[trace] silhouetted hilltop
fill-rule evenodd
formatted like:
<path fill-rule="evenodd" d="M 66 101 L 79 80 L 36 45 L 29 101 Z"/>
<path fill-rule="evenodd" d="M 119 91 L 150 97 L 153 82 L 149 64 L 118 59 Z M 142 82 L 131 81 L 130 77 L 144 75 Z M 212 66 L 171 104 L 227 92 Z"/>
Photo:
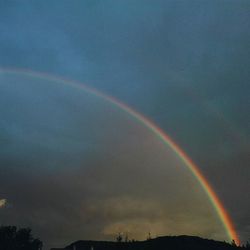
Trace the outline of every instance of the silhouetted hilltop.
<path fill-rule="evenodd" d="M 50 250 L 229 250 L 240 249 L 239 247 L 233 246 L 229 243 L 212 240 L 204 239 L 199 237 L 189 236 L 166 236 L 144 241 L 124 242 L 116 242 L 94 241 L 78 241 L 64 248 L 54 248 Z"/>

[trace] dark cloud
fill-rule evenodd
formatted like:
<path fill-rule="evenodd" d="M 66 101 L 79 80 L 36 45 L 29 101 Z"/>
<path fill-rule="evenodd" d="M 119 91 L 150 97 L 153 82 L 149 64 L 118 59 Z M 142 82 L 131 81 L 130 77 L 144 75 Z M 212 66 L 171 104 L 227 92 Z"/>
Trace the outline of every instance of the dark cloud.
<path fill-rule="evenodd" d="M 5 149 L 0 153 L 1 171 L 1 195 L 8 200 L 8 206 L 1 208 L 1 223 L 6 224 L 13 224 L 32 227 L 48 246 L 58 246 L 77 239 L 114 239 L 118 231 L 128 232 L 132 238 L 144 239 L 149 230 L 155 235 L 172 234 L 191 234 L 220 239 L 228 239 L 225 230 L 208 198 L 197 181 L 171 148 L 165 145 L 148 129 L 116 106 L 88 92 L 57 82 L 23 74 L 9 73 L 1 73 L 1 138 L 6 138 L 1 142 Z"/>
<path fill-rule="evenodd" d="M 5 67 L 20 67 L 52 73 L 81 81 L 115 96 L 134 107 L 154 120 L 178 142 L 199 165 L 212 184 L 230 212 L 244 241 L 249 235 L 249 202 L 248 195 L 250 173 L 248 169 L 249 155 L 249 64 L 250 23 L 249 12 L 250 6 L 248 1 L 132 1 L 111 1 L 97 1 L 50 1 L 21 3 L 17 1 L 1 3 L 0 10 L 0 66 Z M 17 105 L 5 107 L 7 95 L 0 100 L 2 113 L 8 108 L 12 111 L 6 116 L 6 121 L 1 119 L 0 146 L 9 144 L 9 151 L 4 147 L 0 158 L 9 166 L 18 164 L 19 168 L 32 169 L 35 163 L 37 169 L 44 164 L 53 169 L 59 164 L 66 165 L 70 162 L 78 167 L 82 152 L 88 160 L 93 159 L 97 152 L 111 152 L 104 146 L 109 134 L 109 125 L 102 127 L 103 133 L 93 137 L 91 132 L 83 137 L 79 136 L 72 137 L 71 131 L 77 128 L 80 122 L 83 130 L 96 131 L 101 121 L 114 118 L 107 112 L 103 113 L 97 110 L 100 105 L 89 104 L 91 98 L 84 103 L 84 112 L 95 107 L 92 114 L 98 113 L 97 124 L 89 111 L 88 118 L 83 121 L 77 116 L 78 104 L 69 102 L 74 93 L 56 93 L 55 89 L 46 100 L 32 100 L 36 104 L 32 106 L 22 104 L 27 97 L 31 98 L 32 93 L 20 100 L 12 101 Z M 117 149 L 125 154 L 131 145 L 126 149 L 119 143 L 120 125 L 127 129 L 129 121 L 121 120 L 117 129 L 112 129 L 113 136 L 112 143 L 116 143 Z M 33 112 L 37 107 L 41 116 L 29 122 L 22 121 L 22 116 L 17 114 L 19 105 L 28 112 Z M 137 139 L 140 128 L 129 132 L 129 142 Z M 112 153 L 105 154 L 105 162 L 114 158 Z M 44 134 L 37 133 L 35 128 L 39 125 Z M 30 141 L 23 137 L 29 132 Z M 40 87 L 34 91 L 45 93 Z M 145 164 L 142 160 L 137 162 L 138 166 Z M 47 111 L 51 111 L 51 116 L 47 118 Z M 45 123 L 49 120 L 53 129 Z M 67 144 L 67 156 L 63 146 Z M 32 155 L 26 163 L 27 154 Z M 125 156 L 123 162 L 130 161 Z M 107 190 L 102 185 L 99 190 Z M 11 155 L 16 151 L 15 158 Z M 59 108 L 53 110 L 54 105 Z M 58 162 L 59 157 L 64 160 Z M 20 141 L 18 145 L 16 138 Z"/>

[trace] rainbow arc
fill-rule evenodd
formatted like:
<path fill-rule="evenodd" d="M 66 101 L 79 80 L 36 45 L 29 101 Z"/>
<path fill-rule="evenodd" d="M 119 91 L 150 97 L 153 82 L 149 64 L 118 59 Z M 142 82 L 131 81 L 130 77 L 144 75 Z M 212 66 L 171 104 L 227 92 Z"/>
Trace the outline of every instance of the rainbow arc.
<path fill-rule="evenodd" d="M 233 222 L 224 206 L 219 198 L 208 181 L 204 176 L 198 167 L 193 161 L 175 141 L 160 128 L 152 121 L 143 115 L 117 99 L 101 92 L 94 88 L 87 86 L 82 83 L 76 81 L 66 80 L 62 78 L 49 75 L 45 73 L 40 73 L 32 71 L 16 69 L 0 69 L 0 73 L 23 74 L 29 76 L 37 77 L 49 80 L 53 80 L 59 83 L 67 85 L 84 90 L 100 98 L 105 99 L 125 112 L 135 119 L 136 121 L 140 123 L 149 130 L 162 141 L 162 143 L 171 148 L 176 154 L 185 164 L 189 169 L 197 180 L 207 195 L 218 215 L 228 235 L 229 239 L 234 239 L 237 245 L 240 245 L 240 241 L 234 226 Z"/>

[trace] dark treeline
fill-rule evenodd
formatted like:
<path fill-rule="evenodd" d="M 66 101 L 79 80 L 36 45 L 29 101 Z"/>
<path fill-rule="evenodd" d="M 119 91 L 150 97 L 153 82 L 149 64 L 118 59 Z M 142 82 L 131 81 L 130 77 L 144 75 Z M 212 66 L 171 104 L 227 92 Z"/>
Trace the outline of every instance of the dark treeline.
<path fill-rule="evenodd" d="M 41 250 L 43 244 L 41 243 L 43 242 L 38 239 L 34 239 L 31 233 L 31 229 L 27 228 L 23 228 L 17 229 L 17 227 L 13 226 L 1 226 L 0 229 L 0 250 Z"/>

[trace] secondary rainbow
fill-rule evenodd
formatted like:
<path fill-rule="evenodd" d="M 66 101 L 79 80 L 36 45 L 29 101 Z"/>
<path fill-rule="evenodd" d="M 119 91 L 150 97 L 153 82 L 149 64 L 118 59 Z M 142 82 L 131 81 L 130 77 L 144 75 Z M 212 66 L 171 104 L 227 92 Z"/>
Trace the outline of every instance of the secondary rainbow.
<path fill-rule="evenodd" d="M 117 99 L 101 92 L 94 88 L 87 86 L 82 83 L 76 81 L 68 80 L 62 78 L 49 75 L 49 74 L 20 69 L 0 69 L 0 73 L 24 74 L 27 75 L 41 78 L 53 80 L 57 82 L 75 87 L 91 93 L 98 97 L 102 98 L 106 100 L 115 105 L 128 114 L 134 118 L 141 124 L 146 127 L 166 145 L 172 148 L 173 150 L 189 169 L 190 170 L 206 193 L 214 207 L 228 235 L 229 239 L 234 239 L 237 245 L 239 245 L 240 241 L 231 218 L 213 189 L 201 172 L 198 167 L 186 153 L 176 144 L 172 138 L 168 135 L 152 121 L 143 115 Z"/>

